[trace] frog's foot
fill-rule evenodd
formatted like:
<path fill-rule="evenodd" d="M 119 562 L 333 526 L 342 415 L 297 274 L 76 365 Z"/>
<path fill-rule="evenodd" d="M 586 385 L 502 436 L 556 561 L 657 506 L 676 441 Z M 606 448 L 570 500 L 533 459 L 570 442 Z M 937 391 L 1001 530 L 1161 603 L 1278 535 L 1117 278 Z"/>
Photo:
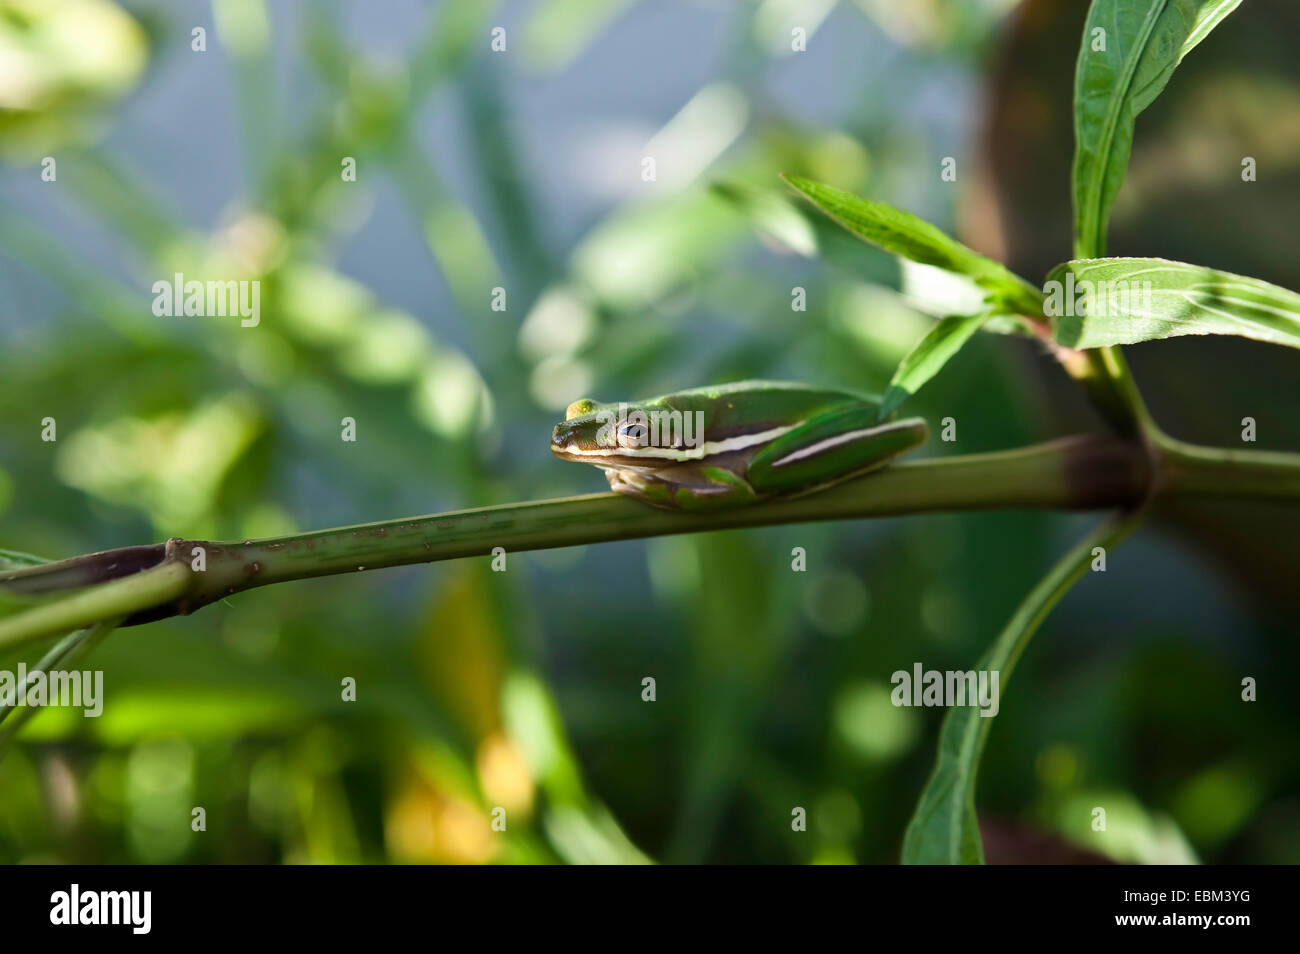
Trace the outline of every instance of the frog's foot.
<path fill-rule="evenodd" d="M 712 511 L 748 505 L 759 500 L 759 495 L 748 481 L 724 467 L 703 466 L 697 470 L 702 481 L 691 486 L 677 488 L 675 505 L 678 509 L 694 511 Z"/>
<path fill-rule="evenodd" d="M 925 421 L 915 418 L 898 421 L 877 422 L 874 405 L 847 405 L 816 416 L 773 441 L 754 456 L 746 474 L 760 494 L 769 495 L 807 492 L 883 466 L 896 456 L 924 442 L 927 432 Z"/>
<path fill-rule="evenodd" d="M 637 470 L 608 468 L 605 472 L 611 488 L 615 492 L 633 496 L 645 502 L 661 508 L 694 512 L 708 512 L 746 505 L 757 501 L 760 497 L 749 483 L 726 468 L 694 465 L 690 467 L 673 469 L 657 474 Z"/>
<path fill-rule="evenodd" d="M 647 476 L 637 471 L 624 469 L 606 468 L 604 471 L 610 486 L 614 492 L 636 496 L 640 496 L 651 479 Z"/>

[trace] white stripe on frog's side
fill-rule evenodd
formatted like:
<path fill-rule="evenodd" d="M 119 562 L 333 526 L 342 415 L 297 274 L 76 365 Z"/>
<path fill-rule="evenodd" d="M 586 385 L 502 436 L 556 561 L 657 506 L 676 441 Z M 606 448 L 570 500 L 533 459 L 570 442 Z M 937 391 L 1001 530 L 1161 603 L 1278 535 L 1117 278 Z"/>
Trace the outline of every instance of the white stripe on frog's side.
<path fill-rule="evenodd" d="M 773 462 L 772 467 L 778 467 L 816 455 L 835 446 L 853 441 L 865 436 L 884 433 L 898 425 L 887 425 L 883 427 L 874 427 L 856 430 L 839 434 L 809 446 L 801 448 L 788 455 Z"/>
<path fill-rule="evenodd" d="M 768 442 L 794 429 L 794 425 L 746 435 L 742 435 L 715 442 L 704 442 L 698 447 L 683 449 L 653 447 L 637 448 L 618 447 L 583 450 L 573 443 L 566 446 L 565 453 L 575 456 L 604 457 L 617 456 L 650 458 L 673 461 L 684 461 L 699 460 Z"/>

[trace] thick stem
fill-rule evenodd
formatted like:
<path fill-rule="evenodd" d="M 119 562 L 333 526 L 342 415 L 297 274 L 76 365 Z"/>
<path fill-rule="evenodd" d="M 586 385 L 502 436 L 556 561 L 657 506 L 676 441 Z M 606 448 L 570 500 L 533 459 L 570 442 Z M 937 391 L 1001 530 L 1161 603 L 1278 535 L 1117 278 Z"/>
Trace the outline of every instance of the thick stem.
<path fill-rule="evenodd" d="M 814 494 L 713 514 L 692 514 L 663 510 L 611 493 L 492 507 L 327 530 L 274 539 L 231 543 L 174 539 L 155 547 L 133 547 L 0 574 L 0 586 L 14 593 L 47 594 L 63 586 L 81 586 L 107 579 L 55 605 L 61 612 L 43 605 L 0 621 L 0 646 L 86 625 L 119 609 L 129 625 L 192 611 L 226 595 L 262 585 L 326 575 L 489 554 L 498 547 L 511 552 L 671 534 L 789 523 L 1001 507 L 1083 509 L 1122 506 L 1140 501 L 1150 484 L 1145 457 L 1136 445 L 1108 437 L 1084 435 L 1017 450 L 898 464 Z M 182 575 L 177 589 L 157 600 L 141 588 L 133 605 L 125 606 L 109 598 L 125 585 L 153 577 L 167 567 Z M 126 570 L 134 575 L 113 579 Z"/>
<path fill-rule="evenodd" d="M 1066 365 L 1067 369 L 1084 387 L 1095 408 L 1121 436 L 1146 441 L 1148 435 L 1158 431 L 1146 407 L 1121 351 L 1117 346 L 1084 351 L 1082 361 L 1076 365 Z"/>
<path fill-rule="evenodd" d="M 185 613 L 230 593 L 274 582 L 492 553 L 494 547 L 511 552 L 671 534 L 824 520 L 1001 507 L 1030 507 L 1079 509 L 1131 504 L 1142 498 L 1150 481 L 1139 447 L 1110 438 L 1085 436 L 1018 450 L 899 464 L 814 494 L 711 514 L 691 514 L 654 508 L 629 498 L 610 493 L 477 509 L 236 544 L 170 541 L 168 547 L 187 561 L 194 546 L 204 546 L 208 569 L 178 609 Z"/>
<path fill-rule="evenodd" d="M 1300 454 L 1291 453 L 1213 448 L 1184 443 L 1161 433 L 1155 436 L 1155 449 L 1159 457 L 1159 486 L 1156 492 L 1188 495 L 1285 499 L 1300 498 Z"/>
<path fill-rule="evenodd" d="M 273 539 L 231 543 L 175 539 L 153 547 L 129 547 L 55 563 L 0 572 L 0 589 L 39 597 L 72 586 L 69 594 L 0 620 L 0 650 L 118 616 L 130 625 L 191 612 L 226 595 L 267 584 L 349 572 L 491 554 L 495 548 L 515 552 L 635 538 L 778 524 L 996 508 L 1090 509 L 1135 506 L 1155 495 L 1259 497 L 1300 499 L 1300 455 L 1210 449 L 1183 444 L 1156 433 L 1155 457 L 1139 443 L 1103 436 L 1074 437 L 1022 449 L 898 464 L 810 495 L 712 514 L 692 514 L 663 510 L 611 493 L 498 506 L 327 530 Z"/>

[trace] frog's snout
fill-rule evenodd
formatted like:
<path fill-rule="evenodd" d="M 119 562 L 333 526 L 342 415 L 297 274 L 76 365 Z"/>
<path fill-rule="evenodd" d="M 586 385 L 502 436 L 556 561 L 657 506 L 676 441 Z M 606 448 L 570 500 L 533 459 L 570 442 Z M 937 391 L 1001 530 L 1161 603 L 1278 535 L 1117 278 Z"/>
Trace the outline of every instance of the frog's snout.
<path fill-rule="evenodd" d="M 551 450 L 557 454 L 564 454 L 571 443 L 576 443 L 576 428 L 565 422 L 561 422 L 554 427 L 551 440 Z"/>

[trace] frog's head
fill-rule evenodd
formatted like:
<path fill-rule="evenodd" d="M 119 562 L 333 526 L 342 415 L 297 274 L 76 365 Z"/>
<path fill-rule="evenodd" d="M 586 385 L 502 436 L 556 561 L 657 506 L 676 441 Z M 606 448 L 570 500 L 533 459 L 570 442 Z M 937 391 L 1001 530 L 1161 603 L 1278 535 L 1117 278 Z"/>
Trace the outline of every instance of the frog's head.
<path fill-rule="evenodd" d="M 625 404 L 601 404 L 588 398 L 569 404 L 564 421 L 555 426 L 551 442 L 551 451 L 562 458 L 606 467 L 652 463 L 647 457 L 660 464 L 674 452 L 653 445 L 651 408 L 647 405 Z"/>

